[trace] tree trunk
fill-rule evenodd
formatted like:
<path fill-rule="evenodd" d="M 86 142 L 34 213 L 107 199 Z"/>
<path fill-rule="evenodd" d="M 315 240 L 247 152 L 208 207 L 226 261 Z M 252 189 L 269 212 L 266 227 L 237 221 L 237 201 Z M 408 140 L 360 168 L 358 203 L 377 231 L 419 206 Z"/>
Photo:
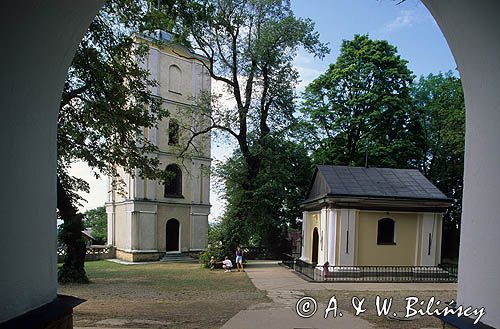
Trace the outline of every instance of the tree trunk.
<path fill-rule="evenodd" d="M 59 211 L 59 215 L 64 221 L 61 236 L 62 240 L 66 247 L 66 252 L 63 266 L 58 269 L 58 281 L 61 283 L 88 283 L 89 281 L 84 268 L 84 264 L 86 251 L 86 245 L 83 236 L 81 232 L 84 228 L 82 223 L 83 215 L 78 213 L 58 176 L 57 183 L 57 207 Z"/>

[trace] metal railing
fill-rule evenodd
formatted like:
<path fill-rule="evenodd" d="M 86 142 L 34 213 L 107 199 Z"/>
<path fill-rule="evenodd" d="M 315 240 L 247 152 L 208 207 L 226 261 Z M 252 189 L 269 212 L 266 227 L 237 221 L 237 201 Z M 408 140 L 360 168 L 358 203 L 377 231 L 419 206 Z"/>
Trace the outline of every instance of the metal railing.
<path fill-rule="evenodd" d="M 88 247 L 87 246 L 86 251 L 85 260 L 88 261 L 107 259 L 115 257 L 115 251 L 114 247 L 106 245 L 92 245 Z M 66 246 L 59 246 L 57 249 L 58 262 L 63 262 L 66 254 Z"/>
<path fill-rule="evenodd" d="M 287 254 L 282 263 L 314 281 L 321 282 L 409 282 L 457 282 L 457 277 L 458 269 L 456 264 L 443 264 L 436 266 L 330 266 L 326 267 L 313 265 L 298 259 L 292 261 Z"/>
<path fill-rule="evenodd" d="M 458 277 L 458 265 L 453 263 L 443 263 L 439 265 L 439 266 L 448 272 L 450 276 L 455 278 L 455 282 Z"/>
<path fill-rule="evenodd" d="M 241 246 L 242 252 L 243 250 L 243 255 L 244 259 L 251 260 L 265 259 L 270 260 L 268 259 L 277 260 L 281 260 L 281 252 L 278 251 L 270 247 L 263 247 L 245 246 Z"/>
<path fill-rule="evenodd" d="M 283 257 L 282 261 L 283 265 L 284 265 L 291 269 L 294 269 L 295 259 L 292 255 L 287 254 L 283 254 L 282 258 Z"/>
<path fill-rule="evenodd" d="M 315 280 L 315 266 L 299 259 L 298 258 L 295 262 L 294 270 L 306 276 L 311 279 Z"/>

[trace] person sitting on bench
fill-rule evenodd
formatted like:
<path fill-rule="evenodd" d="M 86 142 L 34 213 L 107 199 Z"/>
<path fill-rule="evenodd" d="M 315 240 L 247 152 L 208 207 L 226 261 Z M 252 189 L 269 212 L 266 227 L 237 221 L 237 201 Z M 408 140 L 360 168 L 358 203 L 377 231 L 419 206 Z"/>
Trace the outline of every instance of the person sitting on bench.
<path fill-rule="evenodd" d="M 231 272 L 231 271 L 233 267 L 231 260 L 229 260 L 227 256 L 226 256 L 223 262 L 221 263 L 223 263 L 222 267 L 223 267 L 224 270 L 225 268 L 225 272 Z"/>

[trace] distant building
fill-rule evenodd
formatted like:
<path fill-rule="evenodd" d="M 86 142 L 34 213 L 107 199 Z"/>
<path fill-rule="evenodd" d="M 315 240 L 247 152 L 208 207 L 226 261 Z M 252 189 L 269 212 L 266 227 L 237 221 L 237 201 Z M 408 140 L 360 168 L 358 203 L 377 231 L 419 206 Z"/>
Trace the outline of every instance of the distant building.
<path fill-rule="evenodd" d="M 410 266 L 426 265 L 434 266 L 440 263 L 442 224 L 442 215 L 451 204 L 450 200 L 417 170 L 336 166 L 321 165 L 316 167 L 306 199 L 302 204 L 303 214 L 302 234 L 303 238 L 301 260 L 311 263 L 323 264 L 328 261 L 331 266 L 405 265 Z"/>
<path fill-rule="evenodd" d="M 92 231 L 88 229 L 81 231 L 83 237 L 85 241 L 86 247 L 88 248 L 94 244 L 95 239 L 92 235 Z"/>
<path fill-rule="evenodd" d="M 115 246 L 117 258 L 132 261 L 142 261 L 157 260 L 166 253 L 196 252 L 206 249 L 208 238 L 208 216 L 210 212 L 210 184 L 208 172 L 211 164 L 210 133 L 197 137 L 194 141 L 197 150 L 191 148 L 184 159 L 179 159 L 178 155 L 189 136 L 188 130 L 203 129 L 204 123 L 197 117 L 193 117 L 188 110 L 193 103 L 193 99 L 203 91 L 211 91 L 211 81 L 207 69 L 202 65 L 207 59 L 178 44 L 172 43 L 170 33 L 156 30 L 155 38 L 161 39 L 162 46 L 155 44 L 152 38 L 141 36 L 135 40 L 149 45 L 149 51 L 143 63 L 150 71 L 152 78 L 159 82 L 158 87 L 153 88 L 153 93 L 162 99 L 164 108 L 169 110 L 170 115 L 159 123 L 158 128 L 145 129 L 144 133 L 150 141 L 158 146 L 160 150 L 155 156 L 159 158 L 162 168 L 172 174 L 172 179 L 165 182 L 133 177 L 120 170 L 120 175 L 125 183 L 125 195 L 121 195 L 110 186 L 109 200 L 106 205 L 108 220 L 108 244 Z"/>

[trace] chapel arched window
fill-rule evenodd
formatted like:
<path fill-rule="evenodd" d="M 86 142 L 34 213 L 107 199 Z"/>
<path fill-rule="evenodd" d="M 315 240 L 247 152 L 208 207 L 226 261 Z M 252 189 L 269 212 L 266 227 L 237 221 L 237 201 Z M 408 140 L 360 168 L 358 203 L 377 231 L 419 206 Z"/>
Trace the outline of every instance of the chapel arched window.
<path fill-rule="evenodd" d="M 378 221 L 377 238 L 377 244 L 382 244 L 380 245 L 389 244 L 395 244 L 395 223 L 393 219 L 389 218 L 383 218 Z"/>

